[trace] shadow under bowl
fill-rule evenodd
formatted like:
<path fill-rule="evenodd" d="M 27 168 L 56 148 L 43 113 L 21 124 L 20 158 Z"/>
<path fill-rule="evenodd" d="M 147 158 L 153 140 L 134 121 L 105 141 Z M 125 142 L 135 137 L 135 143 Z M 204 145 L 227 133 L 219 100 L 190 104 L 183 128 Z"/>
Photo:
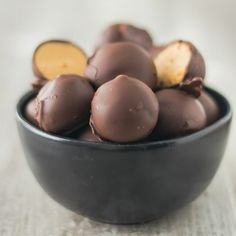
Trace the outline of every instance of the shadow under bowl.
<path fill-rule="evenodd" d="M 187 136 L 169 140 L 130 144 L 121 144 L 86 142 L 45 133 L 29 123 L 24 116 L 24 108 L 28 101 L 34 96 L 33 92 L 26 93 L 20 100 L 17 106 L 17 121 L 20 137 L 29 166 L 40 185 L 51 197 L 65 207 L 77 213 L 98 221 L 110 223 L 123 224 L 143 223 L 160 217 L 190 202 L 202 193 L 211 181 L 217 170 L 225 150 L 232 117 L 232 111 L 229 103 L 226 98 L 214 90 L 207 88 L 208 92 L 213 96 L 219 105 L 222 114 L 218 121 L 202 130 Z"/>

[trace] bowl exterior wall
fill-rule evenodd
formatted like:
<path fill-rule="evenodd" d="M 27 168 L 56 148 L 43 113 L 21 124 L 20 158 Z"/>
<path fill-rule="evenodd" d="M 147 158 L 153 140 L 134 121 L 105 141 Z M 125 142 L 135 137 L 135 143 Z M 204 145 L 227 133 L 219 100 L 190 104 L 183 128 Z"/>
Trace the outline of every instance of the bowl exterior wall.
<path fill-rule="evenodd" d="M 18 119 L 18 130 L 30 168 L 43 189 L 56 201 L 75 212 L 96 220 L 105 222 L 126 224 L 143 222 L 158 218 L 169 212 L 186 204 L 196 198 L 208 185 L 215 174 L 224 152 L 230 125 L 230 120 L 213 131 L 208 133 L 203 136 L 186 141 L 159 145 L 142 146 L 142 148 L 103 148 L 103 145 L 86 145 L 82 143 L 64 142 L 49 139 L 36 134 L 30 130 Z"/>

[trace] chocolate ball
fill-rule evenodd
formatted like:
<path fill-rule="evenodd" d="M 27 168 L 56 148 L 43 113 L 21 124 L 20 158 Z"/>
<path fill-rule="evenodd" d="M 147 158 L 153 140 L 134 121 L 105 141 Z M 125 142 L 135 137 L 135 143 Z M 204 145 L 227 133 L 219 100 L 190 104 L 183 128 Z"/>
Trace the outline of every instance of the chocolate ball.
<path fill-rule="evenodd" d="M 102 142 L 102 141 L 97 135 L 96 136 L 92 130 L 92 129 L 89 125 L 87 126 L 82 130 L 79 133 L 76 138 L 83 141 L 98 142 Z"/>
<path fill-rule="evenodd" d="M 32 99 L 26 104 L 25 111 L 25 113 L 24 113 L 27 120 L 32 124 L 36 126 L 38 126 L 36 119 L 37 110 L 35 104 L 35 99 L 36 98 Z"/>
<path fill-rule="evenodd" d="M 165 46 L 161 51 L 157 53 L 156 57 L 154 57 L 154 62 L 157 70 L 158 78 L 158 87 L 170 87 L 178 84 L 185 80 L 194 78 L 195 77 L 200 77 L 204 79 L 205 75 L 205 64 L 204 60 L 202 56 L 195 46 L 191 43 L 186 41 L 179 40 L 171 43 Z"/>
<path fill-rule="evenodd" d="M 142 82 L 136 79 L 123 75 L 119 75 L 113 80 L 106 83 L 98 88 L 92 101 L 90 123 L 93 127 L 95 132 L 103 139 L 112 141 L 125 143 L 126 142 L 132 142 L 143 139 L 151 133 L 157 122 L 159 107 L 158 102 L 155 95 L 149 87 Z"/>
<path fill-rule="evenodd" d="M 198 98 L 201 103 L 203 106 L 205 110 L 207 118 L 207 125 L 209 125 L 213 123 L 219 118 L 220 114 L 219 106 L 217 104 L 213 97 L 205 91 L 202 91 L 201 96 Z"/>
<path fill-rule="evenodd" d="M 137 44 L 147 50 L 152 47 L 152 39 L 148 32 L 145 30 L 134 26 L 129 24 L 116 24 L 109 26 L 101 35 L 97 44 L 97 48 L 98 48 L 107 44 L 110 43 L 118 42 L 127 41 Z"/>
<path fill-rule="evenodd" d="M 190 95 L 183 91 L 175 89 L 165 89 L 156 93 L 157 99 L 158 99 L 160 108 L 158 122 L 156 127 L 152 135 L 154 139 L 160 140 L 162 139 L 166 139 L 178 137 L 189 134 L 193 133 L 205 127 L 207 119 L 205 111 L 201 103 L 194 97 Z"/>
<path fill-rule="evenodd" d="M 152 89 L 156 89 L 156 83 L 157 79 L 155 66 L 149 54 L 145 50 L 138 46 L 132 43 L 126 42 L 120 42 L 116 43 L 108 44 L 96 51 L 96 53 L 88 60 L 88 64 L 85 72 L 85 76 L 89 78 L 95 87 L 98 87 L 107 82 L 113 79 L 120 74 L 124 74 L 128 76 L 136 78 L 140 80 L 146 84 Z"/>
<path fill-rule="evenodd" d="M 94 93 L 94 91 L 92 87 L 86 79 L 80 76 L 76 75 L 62 75 L 50 81 L 41 89 L 36 98 L 35 104 L 36 108 L 36 119 L 39 126 L 42 130 L 53 133 L 67 133 L 80 126 L 87 122 L 90 112 L 90 106 Z"/>

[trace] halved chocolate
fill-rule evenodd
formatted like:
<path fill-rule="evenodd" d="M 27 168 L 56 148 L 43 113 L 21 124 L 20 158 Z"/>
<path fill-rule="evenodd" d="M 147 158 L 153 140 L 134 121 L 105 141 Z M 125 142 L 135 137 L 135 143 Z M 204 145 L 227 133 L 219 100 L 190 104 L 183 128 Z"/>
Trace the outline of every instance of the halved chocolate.
<path fill-rule="evenodd" d="M 34 52 L 33 57 L 33 70 L 36 77 L 32 84 L 33 88 L 38 90 L 42 87 L 49 81 L 62 74 L 68 74 L 83 75 L 86 66 L 87 58 L 83 50 L 76 45 L 72 43 L 67 41 L 57 40 L 49 40 L 51 41 L 46 41 L 42 43 L 38 46 Z"/>
<path fill-rule="evenodd" d="M 186 41 L 179 40 L 171 43 L 163 49 L 154 57 L 154 61 L 156 68 L 158 76 L 158 80 L 157 82 L 159 87 L 170 87 L 174 85 L 178 84 L 185 80 L 191 79 L 195 77 L 200 77 L 204 79 L 205 75 L 205 64 L 204 60 L 202 56 L 195 46 L 191 43 Z"/>
<path fill-rule="evenodd" d="M 119 42 L 117 43 L 111 43 L 104 46 L 97 50 L 93 56 L 88 59 L 88 64 L 86 68 L 85 75 L 90 80 L 93 85 L 97 88 L 103 84 L 113 79 L 118 75 L 123 74 L 140 80 L 146 84 L 155 91 L 157 78 L 155 66 L 148 52 L 139 46 L 129 42 Z"/>

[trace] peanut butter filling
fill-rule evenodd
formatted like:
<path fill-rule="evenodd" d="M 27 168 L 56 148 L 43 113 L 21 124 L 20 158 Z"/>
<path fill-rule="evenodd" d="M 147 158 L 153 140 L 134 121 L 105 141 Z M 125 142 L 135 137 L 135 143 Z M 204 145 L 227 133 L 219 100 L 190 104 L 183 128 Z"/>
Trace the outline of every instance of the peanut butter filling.
<path fill-rule="evenodd" d="M 68 42 L 60 41 L 49 41 L 39 46 L 34 55 L 34 65 L 43 78 L 51 80 L 57 76 L 63 74 L 70 74 L 83 75 L 85 70 L 86 62 L 86 57 L 83 51 L 79 48 L 72 44 Z"/>
<path fill-rule="evenodd" d="M 158 83 L 163 86 L 169 86 L 174 85 L 179 83 L 183 80 L 189 65 L 191 59 L 192 53 L 190 48 L 188 44 L 184 43 L 185 42 L 178 41 L 167 47 L 161 52 L 158 55 L 154 60 L 155 65 L 157 70 L 158 78 Z"/>

